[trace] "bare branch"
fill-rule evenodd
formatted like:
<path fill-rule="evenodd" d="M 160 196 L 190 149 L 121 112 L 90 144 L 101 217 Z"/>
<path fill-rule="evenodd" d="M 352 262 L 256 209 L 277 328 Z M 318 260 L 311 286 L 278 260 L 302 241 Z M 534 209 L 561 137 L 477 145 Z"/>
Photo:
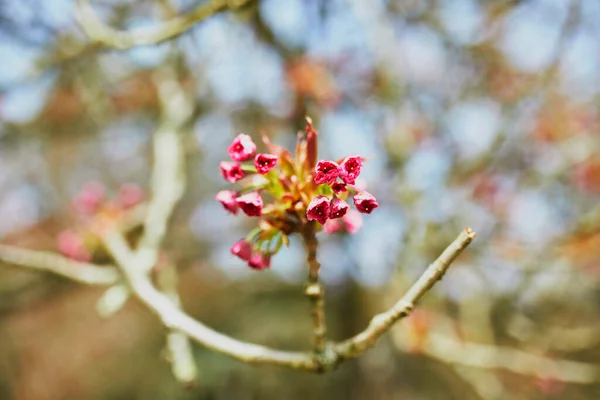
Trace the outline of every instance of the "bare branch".
<path fill-rule="evenodd" d="M 166 296 L 157 290 L 150 281 L 149 277 L 137 268 L 129 268 L 121 267 L 126 281 L 137 298 L 158 316 L 167 328 L 183 332 L 189 337 L 206 347 L 245 362 L 254 363 L 271 364 L 312 371 L 318 370 L 320 364 L 314 357 L 312 353 L 278 351 L 265 347 L 240 341 L 215 331 L 194 319 L 181 310 Z M 136 259 L 134 254 L 129 248 L 123 236 L 117 232 L 112 232 L 104 238 L 106 246 L 121 266 L 134 264 Z"/>
<path fill-rule="evenodd" d="M 219 12 L 236 9 L 248 4 L 252 0 L 209 0 L 201 4 L 191 12 L 175 17 L 152 28 L 140 28 L 127 31 L 116 30 L 104 24 L 97 16 L 88 0 L 78 0 L 75 15 L 78 22 L 88 37 L 94 41 L 108 47 L 112 47 L 120 49 L 125 49 L 136 46 L 156 44 L 177 37 L 198 23 Z"/>
<path fill-rule="evenodd" d="M 9 245 L 0 245 L 0 259 L 6 263 L 41 271 L 51 272 L 84 284 L 105 286 L 116 284 L 120 277 L 117 269 L 113 266 L 100 266 L 88 263 L 74 261 L 60 255 L 50 252 L 31 250 Z"/>
<path fill-rule="evenodd" d="M 318 243 L 316 237 L 315 226 L 315 222 L 310 222 L 305 225 L 303 233 L 303 238 L 307 254 L 307 260 L 309 271 L 309 280 L 305 292 L 311 303 L 312 308 L 311 313 L 313 324 L 314 350 L 318 353 L 324 353 L 326 346 L 326 332 L 324 291 L 324 287 L 319 281 L 319 273 L 320 265 L 317 259 L 317 251 Z"/>
<path fill-rule="evenodd" d="M 529 353 L 524 351 L 507 347 L 465 342 L 441 334 L 431 333 L 422 349 L 424 353 L 431 357 L 448 363 L 484 369 L 504 369 L 517 374 L 553 379 L 559 381 L 577 383 L 588 383 L 597 382 L 600 378 L 600 368 L 595 365 L 574 361 L 554 359 Z"/>
<path fill-rule="evenodd" d="M 451 264 L 456 258 L 471 242 L 476 234 L 471 229 L 467 228 L 451 243 L 435 262 L 433 262 L 400 300 L 390 309 L 373 317 L 367 328 L 362 332 L 351 338 L 335 346 L 335 350 L 340 356 L 345 358 L 358 356 L 376 344 L 379 338 L 391 328 L 396 321 L 409 315 L 418 301 L 437 281 L 441 279 Z"/>

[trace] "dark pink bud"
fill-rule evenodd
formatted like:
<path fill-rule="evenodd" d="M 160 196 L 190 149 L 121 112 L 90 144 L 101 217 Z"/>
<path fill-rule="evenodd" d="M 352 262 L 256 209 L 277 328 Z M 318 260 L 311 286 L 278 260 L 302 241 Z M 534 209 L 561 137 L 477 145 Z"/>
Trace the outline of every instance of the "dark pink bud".
<path fill-rule="evenodd" d="M 231 248 L 231 253 L 241 259 L 245 261 L 249 261 L 252 255 L 252 246 L 250 242 L 244 239 L 241 239 L 234 244 Z"/>
<path fill-rule="evenodd" d="M 246 161 L 250 159 L 254 156 L 256 150 L 256 146 L 252 140 L 251 137 L 245 134 L 241 133 L 234 139 L 231 145 L 227 149 L 228 153 L 232 160 L 237 161 Z"/>
<path fill-rule="evenodd" d="M 249 216 L 259 216 L 262 214 L 263 200 L 258 192 L 252 192 L 236 198 L 237 205 L 241 208 L 244 213 Z"/>
<path fill-rule="evenodd" d="M 354 203 L 358 211 L 362 213 L 370 214 L 373 210 L 379 206 L 377 201 L 375 197 L 366 191 L 362 191 L 354 196 Z"/>
<path fill-rule="evenodd" d="M 244 172 L 240 164 L 232 162 L 224 161 L 220 163 L 220 167 L 222 175 L 226 180 L 232 183 L 236 182 L 244 177 Z"/>
<path fill-rule="evenodd" d="M 307 208 L 306 214 L 309 221 L 316 220 L 323 225 L 329 217 L 330 206 L 330 202 L 328 198 L 324 196 L 317 196 L 312 199 Z"/>
<path fill-rule="evenodd" d="M 326 222 L 323 226 L 325 232 L 329 234 L 331 234 L 340 231 L 342 228 L 342 224 L 340 220 L 338 219 L 330 219 L 326 221 Z"/>
<path fill-rule="evenodd" d="M 331 184 L 331 187 L 333 191 L 335 194 L 339 194 L 347 191 L 346 184 L 341 182 L 335 182 Z"/>
<path fill-rule="evenodd" d="M 104 200 L 105 192 L 104 186 L 97 182 L 87 182 L 73 200 L 73 206 L 78 213 L 89 215 L 94 213 L 99 207 Z"/>
<path fill-rule="evenodd" d="M 330 209 L 329 218 L 331 219 L 335 219 L 343 217 L 347 212 L 348 210 L 348 205 L 345 201 L 338 198 L 333 198 L 330 203 Z"/>
<path fill-rule="evenodd" d="M 355 179 L 359 176 L 362 165 L 362 162 L 360 156 L 349 156 L 344 159 L 340 165 L 340 176 L 343 181 L 348 184 L 355 184 Z"/>
<path fill-rule="evenodd" d="M 221 202 L 222 206 L 229 212 L 237 216 L 238 208 L 236 200 L 238 194 L 236 192 L 229 190 L 222 190 L 224 191 L 219 191 L 215 197 L 217 201 Z"/>
<path fill-rule="evenodd" d="M 70 230 L 65 230 L 59 234 L 57 241 L 57 245 L 59 252 L 72 259 L 78 261 L 87 262 L 91 260 L 91 255 L 87 249 L 86 250 L 85 244 L 82 238 Z"/>
<path fill-rule="evenodd" d="M 349 210 L 342 218 L 342 220 L 345 224 L 345 229 L 351 234 L 358 232 L 361 228 L 363 224 L 363 217 L 358 211 L 354 210 Z"/>
<path fill-rule="evenodd" d="M 278 159 L 278 157 L 274 155 L 262 153 L 256 155 L 254 163 L 258 173 L 264 175 L 276 166 Z"/>
<path fill-rule="evenodd" d="M 340 173 L 338 164 L 332 161 L 324 160 L 320 160 L 317 164 L 315 168 L 314 182 L 317 184 L 329 183 L 330 184 L 334 182 Z"/>
<path fill-rule="evenodd" d="M 144 197 L 144 191 L 137 184 L 131 183 L 126 183 L 119 188 L 118 198 L 118 202 L 125 208 L 129 208 L 134 206 L 138 204 L 143 201 Z"/>
<path fill-rule="evenodd" d="M 258 270 L 262 270 L 270 268 L 271 254 L 265 254 L 257 252 L 252 255 L 248 261 L 248 265 L 253 269 Z"/>

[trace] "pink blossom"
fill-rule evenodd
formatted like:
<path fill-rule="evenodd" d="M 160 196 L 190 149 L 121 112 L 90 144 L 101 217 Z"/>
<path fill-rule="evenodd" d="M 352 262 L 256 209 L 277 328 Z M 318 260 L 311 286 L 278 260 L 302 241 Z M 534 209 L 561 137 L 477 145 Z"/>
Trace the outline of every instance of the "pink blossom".
<path fill-rule="evenodd" d="M 119 203 L 125 208 L 129 208 L 134 206 L 138 204 L 143 201 L 144 195 L 144 191 L 137 184 L 131 183 L 127 183 L 122 185 L 119 189 L 118 198 Z"/>
<path fill-rule="evenodd" d="M 256 150 L 256 146 L 252 140 L 251 137 L 245 134 L 241 133 L 236 137 L 228 148 L 227 151 L 232 160 L 237 161 L 246 161 L 250 159 L 254 156 Z"/>
<path fill-rule="evenodd" d="M 354 210 L 349 210 L 342 218 L 342 220 L 345 224 L 345 229 L 351 234 L 358 232 L 362 228 L 363 222 L 363 217 L 358 211 Z"/>
<path fill-rule="evenodd" d="M 236 182 L 244 177 L 244 172 L 240 164 L 233 162 L 224 161 L 220 163 L 220 167 L 223 178 L 232 183 Z"/>
<path fill-rule="evenodd" d="M 261 270 L 270 268 L 271 256 L 270 254 L 265 254 L 257 252 L 252 255 L 248 261 L 248 265 L 253 269 L 257 270 Z"/>
<path fill-rule="evenodd" d="M 104 200 L 105 192 L 104 186 L 100 183 L 96 182 L 87 182 L 73 200 L 73 206 L 78 213 L 89 215 L 94 213 L 99 207 Z"/>
<path fill-rule="evenodd" d="M 276 166 L 278 160 L 277 156 L 270 154 L 258 153 L 255 158 L 254 164 L 259 174 L 264 175 Z"/>
<path fill-rule="evenodd" d="M 262 214 L 263 200 L 258 192 L 252 192 L 236 198 L 236 203 L 242 210 L 246 215 L 251 216 L 259 216 Z"/>
<path fill-rule="evenodd" d="M 318 184 L 329 183 L 329 184 L 334 183 L 340 172 L 338 164 L 332 161 L 324 160 L 320 160 L 315 167 L 314 183 Z"/>
<path fill-rule="evenodd" d="M 362 191 L 354 196 L 354 203 L 358 211 L 362 213 L 370 214 L 374 209 L 378 208 L 378 203 L 375 197 L 366 191 Z"/>
<path fill-rule="evenodd" d="M 330 219 L 326 221 L 326 222 L 323 226 L 325 232 L 329 234 L 331 234 L 342 230 L 342 225 L 341 220 L 337 219 Z"/>
<path fill-rule="evenodd" d="M 59 252 L 72 259 L 78 261 L 87 262 L 91 260 L 91 255 L 87 249 L 86 250 L 85 244 L 82 238 L 70 230 L 65 230 L 59 234 L 57 241 L 57 245 Z"/>
<path fill-rule="evenodd" d="M 323 225 L 329 217 L 330 205 L 329 199 L 324 196 L 317 196 L 312 199 L 307 208 L 306 214 L 309 221 L 316 220 Z"/>
<path fill-rule="evenodd" d="M 237 215 L 238 210 L 238 206 L 236 200 L 238 194 L 236 192 L 229 190 L 222 190 L 224 191 L 219 191 L 215 197 L 217 201 L 221 202 L 222 206 L 229 212 L 235 215 Z"/>
<path fill-rule="evenodd" d="M 344 200 L 337 198 L 333 198 L 330 203 L 330 209 L 329 218 L 331 219 L 335 219 L 343 217 L 347 212 L 348 210 L 348 205 Z"/>
<path fill-rule="evenodd" d="M 339 194 L 347 191 L 347 188 L 345 183 L 339 182 L 335 182 L 331 184 L 331 187 L 333 191 L 335 194 Z"/>
<path fill-rule="evenodd" d="M 230 250 L 232 254 L 245 261 L 249 261 L 252 255 L 252 246 L 250 242 L 245 239 L 241 239 L 232 246 Z"/>
<path fill-rule="evenodd" d="M 343 181 L 348 184 L 354 184 L 356 179 L 359 175 L 362 167 L 362 162 L 360 156 L 349 156 L 344 159 L 340 165 L 340 176 Z"/>

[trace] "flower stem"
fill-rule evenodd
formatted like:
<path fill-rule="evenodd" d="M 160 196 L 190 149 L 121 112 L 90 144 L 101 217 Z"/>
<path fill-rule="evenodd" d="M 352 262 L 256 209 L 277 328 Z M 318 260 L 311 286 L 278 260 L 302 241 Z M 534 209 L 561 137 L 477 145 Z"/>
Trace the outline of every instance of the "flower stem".
<path fill-rule="evenodd" d="M 307 261 L 309 269 L 308 281 L 305 292 L 311 303 L 312 308 L 311 313 L 313 324 L 314 351 L 317 353 L 324 353 L 326 346 L 326 331 L 324 301 L 324 287 L 319 281 L 319 271 L 320 265 L 317 259 L 318 242 L 316 236 L 316 223 L 312 221 L 305 224 L 302 234 L 307 254 Z"/>

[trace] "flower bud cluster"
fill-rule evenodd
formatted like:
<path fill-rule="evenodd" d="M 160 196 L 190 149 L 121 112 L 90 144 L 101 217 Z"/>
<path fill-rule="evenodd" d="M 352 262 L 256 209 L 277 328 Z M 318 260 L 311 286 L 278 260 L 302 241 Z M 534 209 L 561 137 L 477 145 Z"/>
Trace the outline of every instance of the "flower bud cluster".
<path fill-rule="evenodd" d="M 347 157 L 339 161 L 322 160 L 317 162 L 317 133 L 308 117 L 305 133 L 299 133 L 294 155 L 289 151 L 273 143 L 264 135 L 263 139 L 267 152 L 257 154 L 257 147 L 251 137 L 242 133 L 235 138 L 227 150 L 230 160 L 220 162 L 221 175 L 226 181 L 240 185 L 239 189 L 218 191 L 216 198 L 227 212 L 236 216 L 241 211 L 249 217 L 260 217 L 258 225 L 246 238 L 238 240 L 231 248 L 231 253 L 245 262 L 253 269 L 262 270 L 270 267 L 271 257 L 279 251 L 283 244 L 288 245 L 290 234 L 305 232 L 306 227 L 313 226 L 317 231 L 321 229 L 328 233 L 343 231 L 355 234 L 362 225 L 361 213 L 369 214 L 379 206 L 373 195 L 354 186 L 363 166 L 363 159 L 357 155 Z M 346 200 L 352 195 L 356 210 L 351 210 Z"/>

